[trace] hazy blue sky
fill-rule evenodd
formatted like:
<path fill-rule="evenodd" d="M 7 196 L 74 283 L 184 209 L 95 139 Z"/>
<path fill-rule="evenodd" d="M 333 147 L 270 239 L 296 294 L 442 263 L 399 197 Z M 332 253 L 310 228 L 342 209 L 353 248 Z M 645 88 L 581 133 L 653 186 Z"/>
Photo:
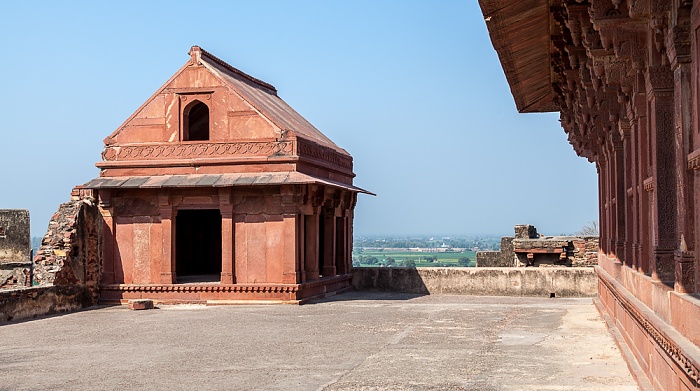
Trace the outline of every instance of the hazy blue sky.
<path fill-rule="evenodd" d="M 356 185 L 379 194 L 375 197 L 361 195 L 356 209 L 355 234 L 498 234 L 511 232 L 514 224 L 531 223 L 547 234 L 571 233 L 597 217 L 597 184 L 594 165 L 575 155 L 559 125 L 557 114 L 518 114 L 476 1 L 222 1 L 0 2 L 0 73 L 3 79 L 0 97 L 0 208 L 28 208 L 31 212 L 33 236 L 43 236 L 49 219 L 60 203 L 68 200 L 71 188 L 99 175 L 94 165 L 100 158 L 104 139 L 187 61 L 189 47 L 196 44 L 247 73 L 275 85 L 282 98 L 355 158 Z"/>

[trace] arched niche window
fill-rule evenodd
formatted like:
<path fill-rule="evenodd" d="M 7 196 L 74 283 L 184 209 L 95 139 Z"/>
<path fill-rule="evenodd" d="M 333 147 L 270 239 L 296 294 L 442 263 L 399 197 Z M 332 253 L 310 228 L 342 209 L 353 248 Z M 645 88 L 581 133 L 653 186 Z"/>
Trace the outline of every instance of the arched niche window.
<path fill-rule="evenodd" d="M 209 140 L 210 134 L 209 107 L 201 101 L 195 100 L 186 106 L 183 115 L 183 141 L 202 141 Z"/>

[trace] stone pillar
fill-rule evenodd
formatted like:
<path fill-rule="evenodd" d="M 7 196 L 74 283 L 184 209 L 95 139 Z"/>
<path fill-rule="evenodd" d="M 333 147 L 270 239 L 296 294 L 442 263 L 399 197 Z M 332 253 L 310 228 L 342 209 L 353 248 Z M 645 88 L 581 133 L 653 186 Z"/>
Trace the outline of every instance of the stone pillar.
<path fill-rule="evenodd" d="M 675 146 L 677 194 L 677 231 L 679 236 L 674 256 L 675 262 L 675 291 L 682 293 L 695 293 L 695 233 L 694 174 L 693 170 L 688 165 L 687 155 L 692 151 L 691 138 L 693 131 L 693 121 L 692 58 L 690 51 L 690 19 L 688 7 L 678 9 L 675 22 L 675 33 L 671 37 L 671 45 L 667 50 L 670 60 L 674 78 L 674 114 Z"/>
<path fill-rule="evenodd" d="M 650 264 L 653 240 L 651 229 L 651 196 L 645 186 L 645 181 L 651 177 L 649 136 L 648 131 L 647 107 L 646 94 L 642 92 L 638 92 L 634 94 L 633 102 L 635 111 L 636 127 L 636 146 L 635 153 L 637 160 L 636 192 L 637 200 L 637 209 L 636 213 L 637 217 L 638 232 L 637 236 L 638 244 L 637 254 L 638 262 L 638 270 L 642 273 L 650 275 L 651 271 Z M 640 90 L 644 88 L 643 77 L 638 73 L 638 82 Z"/>
<path fill-rule="evenodd" d="M 302 283 L 306 281 L 305 262 L 305 239 L 304 222 L 305 216 L 302 214 L 298 214 L 296 219 L 297 245 L 297 260 L 298 264 L 297 275 L 297 283 Z"/>
<path fill-rule="evenodd" d="M 176 227 L 174 221 L 177 212 L 171 204 L 170 194 L 165 190 L 159 194 L 159 204 L 161 220 L 162 240 L 161 268 L 160 279 L 160 283 L 165 284 L 172 284 L 176 282 L 176 273 L 174 247 L 175 249 L 175 231 Z"/>
<path fill-rule="evenodd" d="M 673 113 L 674 108 L 673 75 L 669 67 L 665 65 L 652 65 L 647 68 L 647 96 L 649 107 L 649 128 L 651 136 L 653 184 L 654 191 L 653 195 L 652 214 L 654 219 L 653 232 L 655 237 L 651 270 L 653 279 L 668 282 L 673 281 L 675 276 L 674 256 L 677 234 L 677 196 L 676 175 L 674 171 L 675 164 L 674 129 Z"/>
<path fill-rule="evenodd" d="M 234 249 L 235 233 L 233 217 L 233 206 L 229 203 L 220 203 L 220 211 L 222 219 L 222 261 L 221 284 L 231 284 L 235 283 L 234 263 L 235 256 Z"/>
<path fill-rule="evenodd" d="M 614 242 L 615 246 L 614 249 L 617 259 L 624 264 L 630 264 L 626 256 L 625 251 L 626 227 L 626 205 L 627 195 L 625 183 L 626 176 L 625 172 L 624 149 L 623 140 L 615 125 L 613 125 L 611 133 L 611 142 L 613 155 L 614 175 L 614 185 L 613 189 L 615 197 L 615 215 L 613 216 L 615 225 Z M 617 122 L 617 118 L 614 118 L 614 122 Z"/>
<path fill-rule="evenodd" d="M 285 213 L 283 216 L 283 223 L 284 225 L 282 242 L 283 240 L 282 278 L 282 282 L 292 284 L 299 282 L 297 273 L 298 255 L 297 246 L 299 233 L 296 231 L 298 214 L 294 213 Z"/>
<path fill-rule="evenodd" d="M 337 272 L 335 264 L 336 256 L 336 220 L 334 210 L 334 208 L 328 207 L 323 215 L 324 244 L 323 249 L 325 254 L 322 254 L 323 260 L 323 269 L 322 274 L 324 277 L 329 276 L 334 276 Z"/>
<path fill-rule="evenodd" d="M 599 247 L 602 252 L 607 255 L 609 252 L 607 246 L 608 225 L 607 222 L 608 212 L 607 189 L 607 170 L 605 158 L 603 156 L 599 156 L 597 163 L 598 178 L 599 200 L 599 232 Z"/>
<path fill-rule="evenodd" d="M 102 273 L 101 282 L 107 284 L 112 284 L 117 282 L 115 276 L 114 263 L 115 231 L 113 212 L 111 205 L 111 194 L 110 190 L 104 189 L 99 191 L 98 195 L 100 212 L 102 216 L 102 243 L 101 247 L 102 269 Z"/>
<path fill-rule="evenodd" d="M 305 281 L 311 281 L 319 279 L 319 256 L 318 252 L 319 246 L 319 216 L 316 212 L 312 214 L 304 216 L 304 236 L 305 250 L 304 254 L 305 264 Z"/>
<path fill-rule="evenodd" d="M 625 230 L 624 235 L 624 247 L 625 261 L 627 265 L 635 269 L 637 263 L 635 250 L 633 246 L 634 240 L 634 232 L 633 228 L 636 224 L 634 218 L 634 192 L 633 188 L 634 178 L 634 164 L 631 141 L 631 128 L 629 122 L 625 119 L 620 121 L 619 127 L 623 145 L 624 179 L 624 185 L 625 205 L 623 217 Z"/>

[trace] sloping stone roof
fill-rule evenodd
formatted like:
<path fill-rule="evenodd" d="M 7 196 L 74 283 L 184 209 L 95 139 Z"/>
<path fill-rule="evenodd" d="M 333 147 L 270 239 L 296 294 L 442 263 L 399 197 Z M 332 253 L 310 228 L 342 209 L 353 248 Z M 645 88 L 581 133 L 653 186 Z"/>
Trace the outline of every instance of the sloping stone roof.
<path fill-rule="evenodd" d="M 276 88 L 235 68 L 197 46 L 193 46 L 190 53 L 194 52 L 201 64 L 239 93 L 242 98 L 257 109 L 260 113 L 281 129 L 294 132 L 297 136 L 330 148 L 345 155 L 349 155 L 345 150 L 339 147 L 278 96 Z"/>
<path fill-rule="evenodd" d="M 552 78 L 550 68 L 550 17 L 548 0 L 479 0 L 492 43 L 497 52 L 517 107 L 520 112 L 544 112 L 559 111 L 553 100 Z"/>
<path fill-rule="evenodd" d="M 274 185 L 313 184 L 325 185 L 351 191 L 374 195 L 373 193 L 355 186 L 326 179 L 319 178 L 297 172 L 281 172 L 277 173 L 247 173 L 213 174 L 171 175 L 148 176 L 102 177 L 93 179 L 83 185 L 83 187 L 92 189 L 137 188 L 141 189 L 154 188 L 169 188 L 218 187 L 247 186 Z"/>

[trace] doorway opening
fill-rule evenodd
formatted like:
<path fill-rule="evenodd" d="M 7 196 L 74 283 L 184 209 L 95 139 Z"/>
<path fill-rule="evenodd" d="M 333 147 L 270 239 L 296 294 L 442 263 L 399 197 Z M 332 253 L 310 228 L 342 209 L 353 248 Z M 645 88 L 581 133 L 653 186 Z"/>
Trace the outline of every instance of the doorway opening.
<path fill-rule="evenodd" d="M 222 238 L 221 234 L 222 222 L 220 211 L 215 209 L 211 210 L 179 210 L 176 217 L 176 267 L 177 283 L 208 282 L 220 282 L 222 267 Z"/>

